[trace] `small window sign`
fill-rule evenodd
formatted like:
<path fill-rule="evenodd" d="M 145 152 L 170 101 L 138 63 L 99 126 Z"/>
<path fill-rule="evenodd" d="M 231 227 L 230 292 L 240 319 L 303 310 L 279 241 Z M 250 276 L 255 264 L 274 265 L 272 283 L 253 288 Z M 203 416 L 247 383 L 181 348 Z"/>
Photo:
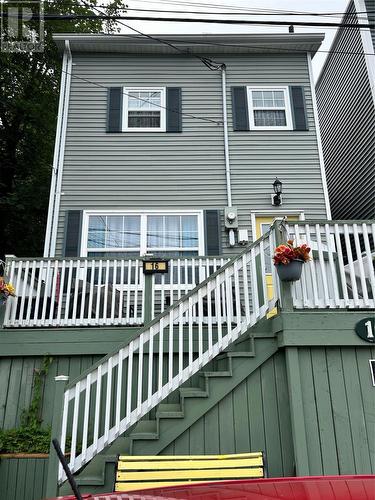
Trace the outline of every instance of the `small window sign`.
<path fill-rule="evenodd" d="M 159 259 L 157 260 L 144 260 L 143 263 L 143 270 L 144 274 L 166 273 L 168 273 L 168 261 L 166 260 Z"/>
<path fill-rule="evenodd" d="M 375 388 L 375 359 L 370 359 L 369 362 L 370 366 L 370 370 L 372 379 L 372 383 Z"/>
<path fill-rule="evenodd" d="M 375 343 L 375 318 L 374 317 L 370 318 L 365 318 L 355 324 L 355 331 L 358 336 L 364 340 L 371 343 Z"/>

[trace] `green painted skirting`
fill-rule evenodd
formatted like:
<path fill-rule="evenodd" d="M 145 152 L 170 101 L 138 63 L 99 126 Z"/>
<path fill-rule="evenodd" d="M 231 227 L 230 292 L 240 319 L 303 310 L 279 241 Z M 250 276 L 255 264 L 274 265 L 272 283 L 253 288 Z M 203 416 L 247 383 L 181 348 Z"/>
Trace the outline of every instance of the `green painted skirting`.
<path fill-rule="evenodd" d="M 47 470 L 48 458 L 0 458 L 0 496 L 1 500 L 42 500 L 45 496 L 45 486 Z"/>
<path fill-rule="evenodd" d="M 306 311 L 283 312 L 278 320 L 274 322 L 274 331 L 278 338 L 278 343 L 280 347 L 328 346 L 365 348 L 372 345 L 358 337 L 355 332 L 355 324 L 366 317 L 371 317 L 375 314 L 373 310 L 350 311 L 351 310 L 336 311 L 338 310 L 326 311 L 316 310 L 310 311 Z"/>

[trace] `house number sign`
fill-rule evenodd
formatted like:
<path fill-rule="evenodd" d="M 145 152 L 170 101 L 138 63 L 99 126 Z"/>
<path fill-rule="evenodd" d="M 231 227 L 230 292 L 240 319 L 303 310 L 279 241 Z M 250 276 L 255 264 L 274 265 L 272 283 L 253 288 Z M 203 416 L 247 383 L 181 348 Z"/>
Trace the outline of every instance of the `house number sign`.
<path fill-rule="evenodd" d="M 371 343 L 375 343 L 375 317 L 371 317 L 373 318 L 366 318 L 358 322 L 355 326 L 355 331 L 358 336 L 364 340 Z"/>
<path fill-rule="evenodd" d="M 164 273 L 168 273 L 168 261 L 164 260 L 144 260 L 143 263 L 143 270 L 144 274 Z"/>

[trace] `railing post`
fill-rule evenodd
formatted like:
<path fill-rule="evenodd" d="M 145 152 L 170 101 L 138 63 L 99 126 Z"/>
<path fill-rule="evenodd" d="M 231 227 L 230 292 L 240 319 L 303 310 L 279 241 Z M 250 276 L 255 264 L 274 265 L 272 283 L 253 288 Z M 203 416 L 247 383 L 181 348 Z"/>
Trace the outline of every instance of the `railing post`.
<path fill-rule="evenodd" d="M 3 276 L 5 280 L 9 279 L 9 273 L 10 259 L 15 258 L 16 258 L 16 256 L 12 254 L 6 254 L 5 256 L 5 260 L 4 264 L 1 260 L 1 267 L 3 267 Z M 10 306 L 10 305 L 6 303 L 4 304 L 0 304 L 0 328 L 4 328 L 5 317 L 6 315 L 6 311 Z M 10 302 L 13 298 L 7 298 Z M 2 275 L 1 271 L 0 273 L 0 277 Z M 14 283 L 11 284 L 14 285 Z"/>
<path fill-rule="evenodd" d="M 55 377 L 55 391 L 52 422 L 51 435 L 51 439 L 49 455 L 47 476 L 46 489 L 46 498 L 54 497 L 58 495 L 58 478 L 59 460 L 51 440 L 55 438 L 60 439 L 64 399 L 64 391 L 69 378 L 69 376 L 61 375 Z"/>
<path fill-rule="evenodd" d="M 291 286 L 291 282 L 286 282 L 279 280 L 280 291 L 280 295 L 281 307 L 283 311 L 293 311 L 293 300 Z M 276 246 L 287 243 L 288 237 L 284 224 L 284 220 L 277 220 L 275 224 L 275 238 Z"/>
<path fill-rule="evenodd" d="M 153 274 L 144 274 L 144 323 L 145 325 L 151 322 L 153 313 L 153 299 L 154 301 L 153 292 Z"/>

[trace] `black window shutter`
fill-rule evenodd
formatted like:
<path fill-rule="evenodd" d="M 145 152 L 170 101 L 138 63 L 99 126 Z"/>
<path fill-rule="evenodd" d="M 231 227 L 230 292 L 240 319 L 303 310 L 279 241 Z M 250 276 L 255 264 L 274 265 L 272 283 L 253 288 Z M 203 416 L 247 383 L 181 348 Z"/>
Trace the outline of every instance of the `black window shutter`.
<path fill-rule="evenodd" d="M 167 87 L 166 92 L 166 132 L 182 132 L 182 109 L 181 88 L 177 87 Z"/>
<path fill-rule="evenodd" d="M 205 245 L 206 255 L 221 255 L 221 238 L 220 215 L 220 211 L 215 209 L 204 210 L 205 240 Z"/>
<path fill-rule="evenodd" d="M 64 251 L 64 256 L 69 257 L 74 257 L 79 256 L 80 252 L 81 231 L 82 225 L 82 211 L 76 210 L 71 210 L 66 212 L 65 234 Z"/>
<path fill-rule="evenodd" d="M 300 130 L 304 131 L 308 130 L 308 127 L 306 109 L 304 92 L 304 88 L 299 86 L 291 86 L 290 89 L 290 94 L 292 111 L 293 119 L 293 126 L 294 130 Z"/>
<path fill-rule="evenodd" d="M 249 131 L 248 101 L 247 96 L 247 87 L 232 87 L 232 104 L 233 126 L 233 131 Z"/>
<path fill-rule="evenodd" d="M 113 87 L 108 89 L 108 101 L 107 124 L 107 132 L 113 133 L 122 131 L 122 119 L 123 97 L 123 87 Z"/>

